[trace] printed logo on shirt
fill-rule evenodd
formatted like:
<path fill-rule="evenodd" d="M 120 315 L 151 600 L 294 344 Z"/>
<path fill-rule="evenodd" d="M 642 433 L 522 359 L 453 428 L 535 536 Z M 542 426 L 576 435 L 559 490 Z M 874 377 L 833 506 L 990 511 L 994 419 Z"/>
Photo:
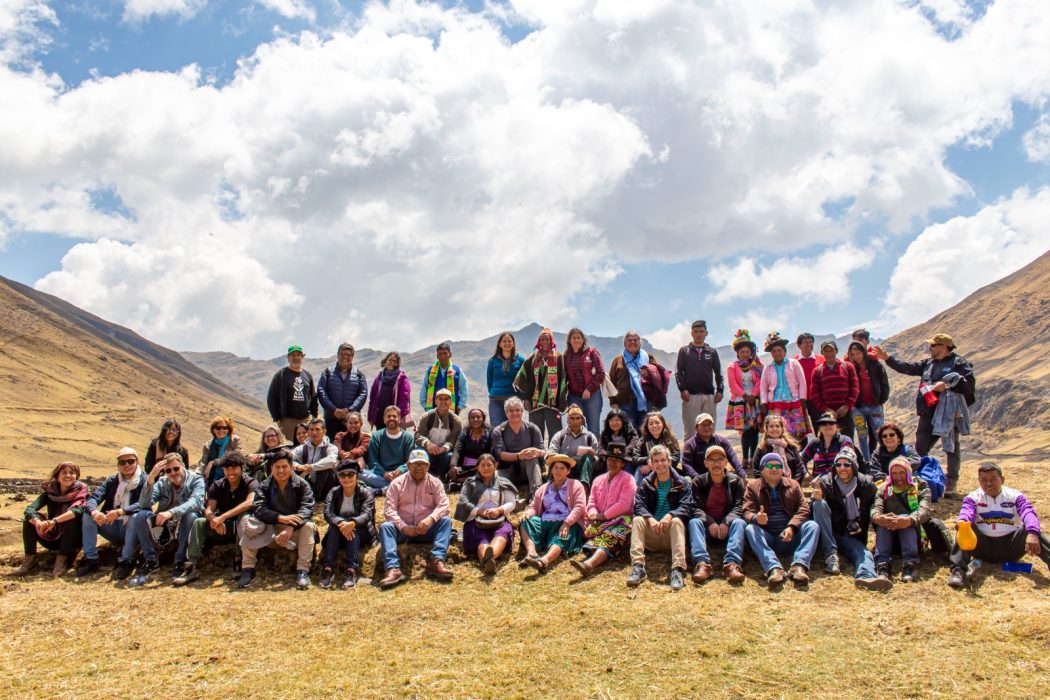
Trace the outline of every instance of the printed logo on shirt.
<path fill-rule="evenodd" d="M 292 401 L 305 402 L 305 383 L 301 377 L 296 377 L 293 381 L 292 387 L 293 389 Z"/>
<path fill-rule="evenodd" d="M 1014 526 L 1014 521 L 1013 514 L 1000 511 L 990 511 L 981 515 L 979 524 L 995 526 L 995 525 Z"/>

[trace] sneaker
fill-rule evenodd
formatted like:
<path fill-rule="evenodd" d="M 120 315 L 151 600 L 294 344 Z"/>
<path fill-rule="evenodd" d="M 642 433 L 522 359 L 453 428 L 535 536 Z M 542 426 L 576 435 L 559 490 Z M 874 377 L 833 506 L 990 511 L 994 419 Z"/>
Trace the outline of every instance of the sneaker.
<path fill-rule="evenodd" d="M 99 570 L 101 565 L 99 558 L 88 559 L 90 558 L 84 558 L 77 567 L 76 572 L 76 577 L 85 577 Z"/>
<path fill-rule="evenodd" d="M 775 567 L 767 573 L 766 580 L 768 586 L 778 586 L 784 583 L 786 579 L 786 575 L 782 567 Z"/>
<path fill-rule="evenodd" d="M 855 587 L 862 589 L 881 592 L 890 590 L 893 584 L 889 578 L 874 577 L 872 578 L 861 578 L 855 579 Z"/>
<path fill-rule="evenodd" d="M 951 587 L 957 589 L 961 589 L 965 588 L 967 584 L 964 572 L 961 568 L 953 567 L 947 583 Z"/>
<path fill-rule="evenodd" d="M 191 582 L 199 579 L 199 572 L 196 566 L 188 562 L 185 566 L 181 567 L 181 571 L 177 572 L 172 581 L 174 586 L 183 586 Z"/>
<path fill-rule="evenodd" d="M 791 579 L 796 585 L 800 586 L 808 584 L 810 580 L 808 574 L 806 567 L 800 564 L 793 564 L 789 569 L 786 576 Z"/>
<path fill-rule="evenodd" d="M 242 568 L 242 570 L 239 578 L 237 584 L 239 588 L 247 588 L 251 585 L 255 578 L 255 568 Z"/>
<path fill-rule="evenodd" d="M 684 570 L 677 568 L 673 568 L 670 575 L 669 581 L 670 589 L 675 592 L 680 591 L 684 586 Z"/>
<path fill-rule="evenodd" d="M 917 568 L 915 564 L 909 564 L 904 564 L 901 580 L 905 583 L 913 583 L 917 581 Z"/>
<path fill-rule="evenodd" d="M 887 562 L 876 564 L 876 577 L 887 581 L 891 580 L 892 572 L 891 564 Z"/>
<path fill-rule="evenodd" d="M 637 563 L 632 565 L 632 570 L 625 584 L 630 587 L 637 587 L 647 578 L 647 574 L 644 564 Z"/>
<path fill-rule="evenodd" d="M 334 577 L 334 573 L 333 569 L 329 567 L 325 567 L 322 571 L 320 575 L 318 584 L 321 589 L 330 589 L 332 586 Z"/>
<path fill-rule="evenodd" d="M 692 581 L 697 584 L 701 584 L 711 578 L 713 572 L 710 563 L 706 562 L 699 562 L 695 565 L 692 577 Z"/>
<path fill-rule="evenodd" d="M 176 563 L 173 568 L 172 574 L 173 578 L 180 577 L 184 572 L 186 567 L 186 563 Z"/>
<path fill-rule="evenodd" d="M 159 562 L 155 560 L 151 560 L 147 559 L 138 567 L 134 575 L 129 582 L 128 585 L 132 587 L 141 587 L 147 583 L 151 574 L 155 573 L 159 568 Z"/>
<path fill-rule="evenodd" d="M 745 576 L 740 566 L 735 563 L 729 563 L 723 565 L 722 569 L 723 575 L 730 584 L 740 584 L 744 582 Z"/>
<path fill-rule="evenodd" d="M 840 575 L 840 568 L 839 559 L 837 553 L 833 553 L 825 557 L 824 570 L 828 575 Z"/>
<path fill-rule="evenodd" d="M 342 589 L 347 590 L 355 587 L 358 580 L 358 574 L 355 568 L 348 568 L 346 571 L 344 580 L 342 584 Z"/>
<path fill-rule="evenodd" d="M 124 561 L 119 561 L 113 575 L 116 580 L 125 580 L 132 574 L 134 567 L 132 562 Z"/>
<path fill-rule="evenodd" d="M 308 589 L 310 585 L 310 581 L 308 571 L 299 569 L 296 573 L 296 588 L 299 590 L 304 590 Z"/>

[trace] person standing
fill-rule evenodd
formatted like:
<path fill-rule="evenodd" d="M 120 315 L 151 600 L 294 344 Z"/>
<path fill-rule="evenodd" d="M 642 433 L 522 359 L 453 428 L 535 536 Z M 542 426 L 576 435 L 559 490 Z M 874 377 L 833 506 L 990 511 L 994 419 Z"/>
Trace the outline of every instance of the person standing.
<path fill-rule="evenodd" d="M 886 369 L 877 358 L 870 355 L 862 342 L 854 341 L 848 347 L 847 354 L 850 362 L 854 367 L 858 376 L 859 392 L 857 401 L 853 410 L 853 419 L 858 431 L 856 443 L 860 448 L 865 461 L 870 462 L 872 452 L 877 446 L 877 435 L 884 422 L 883 406 L 889 397 L 890 388 Z"/>
<path fill-rule="evenodd" d="M 507 399 L 514 395 L 513 383 L 525 359 L 516 350 L 516 339 L 510 332 L 504 332 L 499 335 L 494 353 L 487 363 L 486 376 L 489 399 L 489 417 L 492 428 L 507 420 L 503 405 Z"/>
<path fill-rule="evenodd" d="M 548 328 L 543 328 L 538 335 L 534 352 L 525 360 L 514 381 L 514 388 L 517 393 L 524 397 L 525 407 L 529 414 L 529 422 L 538 427 L 546 444 L 561 427 L 561 411 L 565 408 L 568 387 L 563 356 L 558 352 L 552 331 Z"/>
<path fill-rule="evenodd" d="M 410 382 L 405 372 L 400 369 L 401 359 L 399 352 L 393 351 L 386 354 L 382 361 L 382 368 L 373 381 L 369 395 L 367 418 L 373 432 L 385 426 L 385 410 L 392 405 L 398 409 L 402 428 L 408 428 L 413 425 L 411 413 L 410 398 L 411 391 Z"/>
<path fill-rule="evenodd" d="M 960 434 L 969 434 L 969 406 L 975 402 L 975 379 L 971 363 L 955 353 L 956 345 L 950 335 L 938 333 L 928 340 L 930 357 L 917 362 L 908 362 L 897 359 L 878 346 L 874 348 L 877 357 L 899 373 L 921 377 L 916 399 L 917 425 L 916 429 L 915 448 L 920 456 L 927 456 L 937 440 L 941 438 L 947 461 L 947 483 L 944 497 L 956 497 L 961 464 Z"/>
<path fill-rule="evenodd" d="M 279 425 L 284 436 L 290 441 L 295 442 L 295 430 L 299 423 L 309 418 L 318 416 L 318 399 L 315 382 L 310 372 L 302 367 L 304 355 L 302 347 L 298 345 L 293 345 L 288 348 L 287 356 L 288 366 L 280 369 L 273 375 L 267 394 L 267 406 L 272 419 Z"/>
<path fill-rule="evenodd" d="M 452 410 L 458 415 L 463 408 L 468 404 L 469 397 L 467 380 L 460 367 L 451 363 L 452 351 L 449 343 L 443 342 L 436 347 L 436 362 L 425 372 L 419 393 L 419 402 L 424 411 L 432 411 L 436 406 L 435 399 L 437 390 L 443 388 L 448 390 L 452 395 Z"/>
<path fill-rule="evenodd" d="M 624 350 L 611 361 L 608 372 L 608 380 L 617 392 L 609 397 L 610 408 L 623 410 L 629 417 L 636 429 L 640 430 L 650 407 L 643 387 L 643 377 L 650 362 L 649 354 L 642 348 L 640 335 L 635 331 L 628 331 L 623 339 Z M 660 410 L 655 405 L 653 410 Z"/>
<path fill-rule="evenodd" d="M 815 339 L 812 333 L 804 332 L 797 337 L 796 342 L 799 352 L 794 358 L 802 368 L 807 387 L 812 387 L 812 376 L 815 369 L 825 361 L 822 355 L 814 354 Z M 822 413 L 816 406 L 811 395 L 804 403 L 809 416 L 811 425 L 816 426 L 818 420 Z"/>
<path fill-rule="evenodd" d="M 688 426 L 695 424 L 697 416 L 702 413 L 716 415 L 716 405 L 722 401 L 724 389 L 720 358 L 716 350 L 706 343 L 708 332 L 705 320 L 695 320 L 691 327 L 692 342 L 681 347 L 678 352 L 675 377 L 682 401 L 682 417 L 684 430 L 688 430 Z"/>
<path fill-rule="evenodd" d="M 727 406 L 725 428 L 736 430 L 740 436 L 741 449 L 744 463 L 749 463 L 753 457 L 759 441 L 759 431 L 762 421 L 760 394 L 760 383 L 763 366 L 757 356 L 757 345 L 751 340 L 748 329 L 737 329 L 732 346 L 737 358 L 728 367 L 727 376 L 730 392 L 730 399 Z"/>
<path fill-rule="evenodd" d="M 319 401 L 323 409 L 327 436 L 333 442 L 337 434 L 345 429 L 347 415 L 352 412 L 359 411 L 363 408 L 368 392 L 368 388 L 365 376 L 359 369 L 353 366 L 355 350 L 352 344 L 342 342 L 337 351 L 337 363 L 333 368 L 325 367 L 318 380 L 317 389 Z"/>
<path fill-rule="evenodd" d="M 602 387 L 605 377 L 605 369 L 600 354 L 597 349 L 589 346 L 586 337 L 580 328 L 572 328 L 567 335 L 567 347 L 563 355 L 568 385 L 567 405 L 575 404 L 581 407 L 586 423 L 586 430 L 596 434 L 600 431 L 601 410 L 603 402 Z"/>
<path fill-rule="evenodd" d="M 772 355 L 772 362 L 763 371 L 760 383 L 760 396 L 765 415 L 780 415 L 784 420 L 786 431 L 799 440 L 804 440 L 810 429 L 808 418 L 804 406 L 807 396 L 807 384 L 800 364 L 795 360 L 786 357 L 787 340 L 774 331 L 768 335 L 764 349 Z"/>

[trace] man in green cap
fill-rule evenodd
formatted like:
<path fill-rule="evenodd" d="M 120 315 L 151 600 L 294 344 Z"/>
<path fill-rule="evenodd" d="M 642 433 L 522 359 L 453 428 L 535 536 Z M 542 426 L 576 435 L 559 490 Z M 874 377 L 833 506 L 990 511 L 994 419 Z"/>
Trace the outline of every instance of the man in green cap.
<path fill-rule="evenodd" d="M 287 356 L 288 366 L 277 371 L 272 377 L 267 396 L 267 406 L 273 421 L 280 426 L 285 437 L 294 444 L 296 426 L 299 422 L 318 415 L 318 398 L 313 377 L 302 365 L 304 354 L 301 346 L 293 345 L 288 348 Z"/>
<path fill-rule="evenodd" d="M 921 377 L 916 399 L 918 422 L 916 429 L 915 448 L 919 455 L 926 456 L 940 438 L 946 457 L 948 478 L 945 497 L 956 497 L 961 461 L 960 434 L 969 434 L 969 407 L 975 402 L 975 379 L 971 363 L 955 353 L 956 346 L 951 336 L 939 332 L 928 340 L 930 357 L 916 362 L 908 362 L 897 359 L 878 346 L 874 349 L 877 357 L 897 372 Z"/>

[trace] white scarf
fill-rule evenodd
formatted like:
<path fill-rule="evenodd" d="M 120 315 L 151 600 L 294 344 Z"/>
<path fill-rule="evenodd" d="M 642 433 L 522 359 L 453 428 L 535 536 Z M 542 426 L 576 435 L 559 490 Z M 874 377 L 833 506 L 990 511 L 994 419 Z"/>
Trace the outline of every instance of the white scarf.
<path fill-rule="evenodd" d="M 137 488 L 143 475 L 142 466 L 138 466 L 133 476 L 127 479 L 122 475 L 118 473 L 118 485 L 114 496 L 113 505 L 114 508 L 124 508 L 130 505 L 132 492 Z M 127 516 L 125 516 L 120 519 L 125 520 Z"/>

